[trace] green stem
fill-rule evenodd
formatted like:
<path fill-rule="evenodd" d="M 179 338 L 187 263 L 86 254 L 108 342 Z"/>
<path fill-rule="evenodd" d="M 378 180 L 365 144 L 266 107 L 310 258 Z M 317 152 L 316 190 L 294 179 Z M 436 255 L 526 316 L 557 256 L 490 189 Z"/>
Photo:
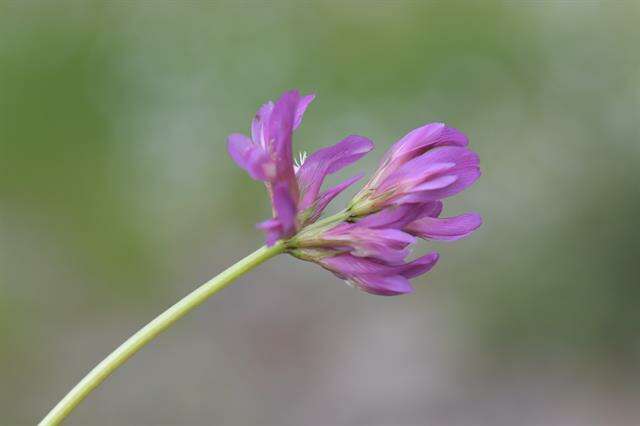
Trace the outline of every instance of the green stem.
<path fill-rule="evenodd" d="M 199 287 L 162 313 L 123 343 L 86 375 L 48 414 L 38 425 L 42 426 L 57 425 L 94 389 L 99 385 L 114 371 L 123 364 L 138 351 L 163 331 L 211 296 L 227 286 L 236 279 L 267 260 L 285 251 L 285 243 L 280 241 L 271 247 L 263 247 L 241 260 Z"/>
<path fill-rule="evenodd" d="M 289 240 L 293 245 L 301 238 L 323 228 L 346 220 L 351 216 L 350 210 L 343 210 L 331 216 L 325 218 L 306 226 L 302 229 L 294 236 Z"/>
<path fill-rule="evenodd" d="M 349 218 L 351 214 L 349 210 L 343 210 L 333 215 L 320 220 L 308 226 L 307 228 L 321 228 L 324 226 L 341 222 Z"/>

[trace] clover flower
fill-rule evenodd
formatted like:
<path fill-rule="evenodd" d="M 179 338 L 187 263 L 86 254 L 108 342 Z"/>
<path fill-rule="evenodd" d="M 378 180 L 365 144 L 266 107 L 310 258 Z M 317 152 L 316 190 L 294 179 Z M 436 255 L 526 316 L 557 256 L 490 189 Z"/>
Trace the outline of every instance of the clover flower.
<path fill-rule="evenodd" d="M 428 240 L 454 241 L 468 236 L 483 223 L 480 214 L 472 212 L 448 218 L 440 218 L 443 206 L 441 200 L 433 202 L 405 204 L 390 207 L 352 222 L 342 222 L 336 225 L 327 225 L 324 229 L 307 231 L 303 231 L 293 239 L 296 248 L 291 254 L 302 259 L 315 262 L 357 288 L 370 293 L 381 295 L 393 295 L 411 292 L 412 288 L 408 279 L 428 272 L 435 264 L 440 256 L 435 251 L 406 264 L 404 260 L 409 253 L 409 246 L 415 242 L 417 237 Z"/>
<path fill-rule="evenodd" d="M 479 160 L 477 154 L 467 148 L 468 139 L 462 132 L 441 123 L 430 123 L 413 130 L 398 141 L 387 151 L 378 169 L 371 179 L 354 198 L 350 206 L 354 215 L 365 215 L 387 206 L 408 203 L 421 203 L 440 200 L 458 193 L 472 185 L 480 177 Z"/>
<path fill-rule="evenodd" d="M 442 199 L 452 196 L 471 186 L 480 176 L 478 156 L 467 148 L 468 141 L 464 133 L 440 123 L 432 123 L 413 130 L 393 145 L 384 156 L 379 168 L 343 211 L 325 218 L 320 217 L 327 205 L 341 192 L 363 176 L 357 175 L 321 192 L 325 177 L 357 161 L 373 148 L 373 142 L 361 136 L 351 135 L 334 145 L 320 149 L 308 156 L 304 152 L 294 163 L 292 143 L 293 132 L 301 125 L 302 117 L 315 95 L 302 96 L 296 91 L 288 91 L 275 102 L 268 102 L 261 106 L 251 124 L 251 137 L 234 133 L 228 137 L 228 150 L 233 160 L 254 179 L 264 182 L 271 200 L 273 214 L 271 218 L 256 225 L 265 232 L 267 245 L 250 254 L 190 293 L 130 337 L 86 375 L 40 422 L 41 426 L 57 425 L 94 389 L 141 348 L 187 313 L 242 275 L 276 255 L 287 253 L 303 260 L 317 263 L 351 285 L 369 293 L 388 296 L 412 292 L 410 279 L 429 272 L 439 259 L 438 253 L 432 252 L 411 261 L 406 260 L 411 246 L 418 239 L 452 241 L 468 236 L 482 224 L 482 218 L 475 212 L 447 218 L 440 217 L 443 207 Z"/>
<path fill-rule="evenodd" d="M 255 179 L 264 181 L 271 197 L 274 217 L 257 225 L 267 233 L 267 244 L 272 245 L 282 238 L 289 253 L 301 259 L 314 262 L 356 287 L 373 294 L 390 295 L 406 293 L 412 290 L 409 279 L 429 271 L 438 260 L 438 254 L 433 252 L 406 263 L 411 246 L 418 238 L 451 241 L 467 236 L 481 225 L 481 217 L 475 212 L 449 218 L 439 218 L 443 206 L 440 200 L 460 192 L 475 182 L 480 174 L 477 155 L 467 148 L 468 140 L 462 132 L 440 123 L 427 124 L 412 131 L 395 143 L 385 154 L 378 170 L 343 212 L 317 222 L 328 203 L 339 193 L 362 176 L 356 176 L 322 193 L 320 189 L 326 175 L 335 172 L 356 161 L 373 148 L 372 142 L 362 136 L 350 136 L 333 146 L 321 149 L 309 156 L 303 152 L 296 163 L 292 155 L 292 133 L 300 125 L 303 113 L 315 96 L 311 95 L 302 97 L 295 91 L 285 93 L 275 104 L 269 102 L 261 107 L 252 125 L 252 138 L 237 134 L 229 136 L 229 151 L 233 159 Z"/>
<path fill-rule="evenodd" d="M 330 201 L 346 188 L 363 176 L 355 176 L 321 193 L 320 190 L 325 177 L 338 171 L 361 158 L 373 148 L 373 143 L 368 139 L 361 136 L 353 135 L 330 147 L 323 148 L 308 156 L 301 154 L 299 163 L 294 163 L 292 152 L 292 132 L 300 126 L 305 110 L 316 95 L 301 96 L 296 90 L 284 93 L 275 103 L 270 101 L 261 106 L 253 119 L 251 127 L 251 138 L 239 133 L 231 134 L 228 139 L 228 151 L 233 160 L 242 168 L 246 170 L 253 179 L 265 182 L 272 203 L 273 217 L 256 225 L 267 234 L 267 244 L 271 246 L 279 239 L 290 237 L 296 233 L 300 228 L 317 220 Z"/>
<path fill-rule="evenodd" d="M 387 263 L 376 259 L 359 257 L 348 253 L 339 254 L 321 259 L 318 263 L 323 267 L 355 287 L 371 294 L 386 296 L 398 295 L 412 292 L 413 290 L 409 280 L 430 271 L 436 263 L 439 257 L 438 253 L 432 252 L 413 261 L 397 265 Z"/>

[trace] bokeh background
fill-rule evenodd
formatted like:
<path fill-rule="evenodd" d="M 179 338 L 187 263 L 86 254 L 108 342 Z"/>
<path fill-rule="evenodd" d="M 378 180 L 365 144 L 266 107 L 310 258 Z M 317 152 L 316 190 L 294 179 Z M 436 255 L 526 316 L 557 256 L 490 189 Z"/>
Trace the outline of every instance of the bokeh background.
<path fill-rule="evenodd" d="M 98 361 L 139 327 L 189 291 L 263 242 L 253 225 L 270 214 L 263 188 L 230 162 L 224 144 L 228 133 L 247 130 L 256 107 L 291 87 L 318 94 L 295 138 L 295 150 L 313 150 L 355 132 L 373 138 L 378 149 L 342 176 L 361 169 L 371 173 L 383 151 L 405 132 L 428 121 L 444 121 L 467 132 L 481 157 L 484 175 L 475 187 L 447 203 L 447 212 L 481 211 L 486 224 L 470 239 L 451 244 L 422 244 L 418 254 L 434 246 L 443 254 L 436 270 L 416 281 L 415 295 L 385 299 L 358 292 L 316 266 L 282 256 L 261 267 L 199 308 L 137 355 L 85 401 L 69 419 L 68 425 L 247 425 L 628 426 L 640 424 L 640 54 L 640 8 L 638 2 L 387 2 L 0 1 L 0 425 L 33 425 Z"/>

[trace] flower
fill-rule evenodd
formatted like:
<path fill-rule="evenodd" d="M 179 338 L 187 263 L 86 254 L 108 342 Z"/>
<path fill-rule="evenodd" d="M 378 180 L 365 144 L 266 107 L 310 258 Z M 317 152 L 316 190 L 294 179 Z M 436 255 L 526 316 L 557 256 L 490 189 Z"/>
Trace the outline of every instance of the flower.
<path fill-rule="evenodd" d="M 355 176 L 321 193 L 319 193 L 325 176 L 336 172 L 359 159 L 373 148 L 373 142 L 361 136 L 351 135 L 335 145 L 321 149 L 310 155 L 299 165 L 294 164 L 292 152 L 292 132 L 300 126 L 304 112 L 316 95 L 300 96 L 298 91 L 293 90 L 285 93 L 274 103 L 268 102 L 261 106 L 251 123 L 251 137 L 236 133 L 230 135 L 228 139 L 228 151 L 233 160 L 253 178 L 264 182 L 271 199 L 273 218 L 256 225 L 265 232 L 268 245 L 273 245 L 277 240 L 293 236 L 300 228 L 316 221 L 330 201 L 347 187 L 363 176 Z"/>
<path fill-rule="evenodd" d="M 424 203 L 405 204 L 397 206 L 392 206 L 359 220 L 356 224 L 363 227 L 378 229 L 399 229 L 413 236 L 429 240 L 454 241 L 467 237 L 482 225 L 482 217 L 477 212 L 471 212 L 447 218 L 439 217 L 443 209 L 443 201 L 432 201 Z"/>
<path fill-rule="evenodd" d="M 391 265 L 375 259 L 358 257 L 348 253 L 341 254 L 324 258 L 319 261 L 320 265 L 357 288 L 372 294 L 389 296 L 409 293 L 413 291 L 409 279 L 424 274 L 433 268 L 439 257 L 438 253 L 434 252 L 423 256 L 413 261 L 399 265 Z"/>
<path fill-rule="evenodd" d="M 438 252 L 433 252 L 405 264 L 404 260 L 409 253 L 409 246 L 415 242 L 417 237 L 429 240 L 453 241 L 468 236 L 483 223 L 479 214 L 472 212 L 448 218 L 440 218 L 443 206 L 441 200 L 432 202 L 407 204 L 389 207 L 351 223 L 345 222 L 326 227 L 319 232 L 302 232 L 296 239 L 296 245 L 300 248 L 295 254 L 304 259 L 314 261 L 349 283 L 364 291 L 375 294 L 391 295 L 407 293 L 413 291 L 408 279 L 428 272 L 435 264 L 439 257 Z M 306 248 L 312 249 L 305 253 Z"/>
<path fill-rule="evenodd" d="M 384 156 L 380 166 L 371 179 L 351 202 L 346 219 L 339 223 L 331 223 L 301 231 L 294 239 L 298 248 L 293 254 L 303 259 L 315 262 L 359 289 L 378 295 L 393 295 L 411 292 L 412 288 L 408 279 L 428 272 L 438 260 L 438 253 L 432 252 L 410 262 L 405 261 L 416 239 L 452 241 L 466 237 L 482 225 L 482 218 L 478 213 L 472 212 L 446 218 L 439 217 L 443 209 L 442 199 L 453 195 L 472 185 L 480 175 L 478 156 L 467 148 L 468 140 L 462 132 L 440 123 L 431 123 L 415 129 L 394 144 Z"/>
<path fill-rule="evenodd" d="M 430 123 L 411 131 L 392 146 L 385 155 L 378 169 L 371 179 L 352 201 L 351 209 L 355 216 L 365 215 L 391 205 L 398 205 L 408 203 L 423 203 L 439 200 L 457 194 L 473 184 L 480 177 L 479 160 L 477 154 L 467 148 L 468 138 L 458 130 L 440 123 Z"/>
<path fill-rule="evenodd" d="M 323 148 L 309 155 L 303 152 L 295 162 L 292 153 L 292 137 L 314 95 L 301 96 L 296 90 L 284 93 L 275 103 L 269 101 L 259 109 L 252 123 L 250 137 L 240 134 L 230 134 L 228 144 L 229 154 L 253 179 L 263 181 L 271 198 L 273 217 L 256 225 L 266 233 L 267 245 L 283 239 L 283 249 L 297 258 L 316 263 L 357 288 L 376 295 L 397 295 L 413 291 L 410 280 L 431 270 L 440 258 L 436 251 L 407 262 L 411 247 L 418 239 L 452 241 L 467 237 L 482 224 L 481 215 L 472 212 L 442 219 L 443 199 L 459 193 L 473 184 L 480 176 L 478 155 L 467 148 L 468 140 L 462 132 L 441 123 L 431 123 L 413 130 L 395 143 L 385 154 L 379 167 L 370 180 L 352 200 L 346 210 L 319 221 L 321 214 L 332 199 L 363 176 L 357 175 L 323 192 L 321 188 L 325 177 L 357 161 L 373 148 L 373 142 L 361 136 L 351 135 L 332 146 Z"/>
<path fill-rule="evenodd" d="M 302 231 L 294 240 L 299 247 L 331 247 L 348 251 L 357 256 L 375 258 L 394 264 L 402 261 L 409 254 L 408 247 L 416 241 L 416 237 L 428 240 L 453 241 L 467 237 L 483 224 L 479 213 L 471 212 L 448 218 L 439 218 L 444 205 L 440 200 L 432 202 L 408 204 L 389 207 L 353 222 L 343 222 L 327 226 L 323 229 L 312 232 Z"/>

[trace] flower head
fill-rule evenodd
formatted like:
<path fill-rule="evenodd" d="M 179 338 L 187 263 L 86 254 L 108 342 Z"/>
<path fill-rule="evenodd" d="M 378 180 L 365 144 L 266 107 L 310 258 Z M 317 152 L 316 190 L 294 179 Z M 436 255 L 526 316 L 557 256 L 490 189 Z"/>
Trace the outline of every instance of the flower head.
<path fill-rule="evenodd" d="M 432 252 L 413 261 L 398 265 L 392 265 L 375 259 L 359 257 L 346 253 L 324 258 L 319 261 L 320 265 L 357 288 L 372 294 L 389 296 L 408 293 L 413 291 L 409 279 L 424 274 L 433 268 L 439 257 L 438 253 Z"/>
<path fill-rule="evenodd" d="M 356 225 L 370 228 L 399 229 L 413 236 L 429 240 L 452 241 L 465 238 L 482 225 L 482 217 L 477 213 L 471 212 L 447 218 L 439 217 L 443 209 L 443 203 L 439 200 L 422 203 L 415 203 L 389 207 L 383 210 L 359 220 Z"/>
<path fill-rule="evenodd" d="M 372 142 L 364 137 L 353 135 L 333 146 L 321 149 L 306 158 L 301 157 L 302 164 L 295 165 L 292 152 L 292 132 L 300 126 L 305 110 L 316 95 L 301 96 L 296 90 L 284 93 L 275 103 L 270 101 L 260 107 L 251 124 L 251 138 L 240 133 L 231 134 L 228 139 L 228 148 L 230 155 L 239 166 L 247 171 L 253 179 L 265 182 L 272 203 L 273 217 L 257 225 L 267 236 L 267 244 L 272 245 L 279 239 L 293 236 L 300 228 L 316 220 L 331 200 L 343 190 L 361 177 L 354 177 L 321 193 L 320 190 L 325 177 L 329 174 L 336 172 L 359 159 L 373 148 Z"/>
<path fill-rule="evenodd" d="M 355 286 L 370 293 L 391 295 L 411 292 L 412 288 L 407 279 L 429 271 L 438 260 L 438 253 L 433 252 L 405 264 L 405 258 L 409 255 L 409 246 L 416 241 L 416 237 L 428 240 L 452 241 L 468 236 L 481 225 L 482 219 L 478 213 L 468 213 L 448 218 L 439 218 L 443 206 L 441 201 L 392 206 L 353 222 L 344 222 L 327 226 L 322 229 L 309 232 L 302 231 L 295 239 L 295 245 L 300 248 L 293 254 L 306 260 L 314 261 Z M 384 283 L 394 286 L 387 293 L 383 292 Z"/>
<path fill-rule="evenodd" d="M 457 194 L 473 184 L 480 177 L 479 160 L 477 154 L 467 148 L 468 140 L 462 132 L 441 123 L 431 123 L 413 130 L 394 144 L 385 155 L 378 169 L 371 179 L 353 200 L 351 206 L 355 215 L 365 215 L 388 206 L 409 203 L 422 203 L 439 200 Z"/>
<path fill-rule="evenodd" d="M 229 151 L 233 159 L 255 179 L 264 181 L 272 201 L 273 217 L 257 226 L 266 232 L 268 246 L 283 238 L 287 252 L 299 258 L 316 263 L 352 285 L 367 292 L 380 295 L 396 295 L 413 291 L 409 279 L 428 272 L 439 259 L 438 253 L 432 252 L 407 262 L 411 246 L 417 239 L 451 241 L 467 237 L 483 223 L 480 215 L 474 212 L 446 218 L 440 217 L 443 207 L 442 199 L 453 195 L 472 185 L 480 175 L 478 155 L 467 148 L 468 141 L 464 133 L 440 123 L 427 124 L 412 131 L 394 144 L 385 155 L 378 170 L 345 210 L 331 217 L 318 221 L 327 204 L 346 188 L 363 176 L 357 175 L 321 193 L 321 188 L 325 177 L 355 162 L 372 149 L 373 143 L 364 137 L 353 135 L 332 146 L 323 148 L 309 155 L 302 153 L 294 163 L 291 144 L 293 131 L 300 125 L 304 112 L 315 95 L 300 96 L 297 91 L 286 92 L 276 103 L 269 102 L 260 108 L 252 124 L 251 138 L 238 134 L 229 136 Z"/>

